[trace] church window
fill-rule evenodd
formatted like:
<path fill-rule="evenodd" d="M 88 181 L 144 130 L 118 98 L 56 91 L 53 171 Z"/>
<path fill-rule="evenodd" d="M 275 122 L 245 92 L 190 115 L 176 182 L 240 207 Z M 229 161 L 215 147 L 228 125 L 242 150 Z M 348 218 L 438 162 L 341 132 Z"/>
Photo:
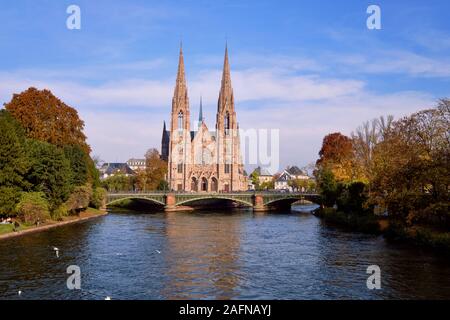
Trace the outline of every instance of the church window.
<path fill-rule="evenodd" d="M 180 132 L 183 131 L 184 123 L 184 116 L 182 111 L 180 111 L 178 115 L 178 129 Z"/>
<path fill-rule="evenodd" d="M 180 165 L 179 163 L 177 169 L 178 173 L 182 173 L 183 171 L 183 164 L 180 163 Z"/>
<path fill-rule="evenodd" d="M 230 173 L 230 164 L 225 164 L 225 173 L 228 174 Z"/>
<path fill-rule="evenodd" d="M 230 116 L 228 112 L 227 112 L 224 119 L 224 123 L 225 135 L 229 135 L 230 125 Z"/>

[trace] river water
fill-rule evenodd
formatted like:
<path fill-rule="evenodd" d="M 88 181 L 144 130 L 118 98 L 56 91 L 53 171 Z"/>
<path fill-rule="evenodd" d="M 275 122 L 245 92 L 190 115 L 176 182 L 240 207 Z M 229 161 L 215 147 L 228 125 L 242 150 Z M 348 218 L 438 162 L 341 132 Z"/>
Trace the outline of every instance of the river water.
<path fill-rule="evenodd" d="M 299 212 L 310 210 L 313 206 L 300 206 L 291 212 L 258 214 L 246 211 L 224 212 L 157 213 L 149 214 L 127 211 L 115 211 L 104 217 L 0 242 L 0 299 L 104 299 L 107 295 L 113 299 L 430 299 L 450 299 L 450 259 L 407 245 L 387 243 L 382 237 L 348 232 L 325 225 L 312 214 Z M 369 276 L 366 272 L 369 265 L 378 265 L 381 270 L 381 290 L 368 290 L 365 282 Z M 71 265 L 78 265 L 81 271 L 81 290 L 67 290 L 67 267 Z M 53 247 L 60 248 L 58 258 Z"/>

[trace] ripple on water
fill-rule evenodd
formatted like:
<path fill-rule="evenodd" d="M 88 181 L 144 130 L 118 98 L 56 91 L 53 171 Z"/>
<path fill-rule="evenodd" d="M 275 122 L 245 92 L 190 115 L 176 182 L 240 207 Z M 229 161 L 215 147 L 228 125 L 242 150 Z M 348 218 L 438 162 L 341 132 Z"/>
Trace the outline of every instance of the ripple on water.
<path fill-rule="evenodd" d="M 297 211 L 274 214 L 254 215 L 249 212 L 228 213 L 222 212 L 202 212 L 166 214 L 140 214 L 131 212 L 113 213 L 103 218 L 0 242 L 0 299 L 16 299 L 18 290 L 24 291 L 20 299 L 103 299 L 107 296 L 118 299 L 375 299 L 450 298 L 450 273 L 448 259 L 405 245 L 387 244 L 382 237 L 347 232 L 323 225 L 315 216 L 298 212 L 312 207 L 296 207 Z M 82 292 L 70 291 L 66 288 L 66 267 L 72 264 L 80 266 L 82 274 Z M 382 291 L 369 291 L 366 287 L 367 267 L 373 264 L 379 265 L 382 272 Z M 60 248 L 60 258 L 55 257 L 53 246 Z"/>

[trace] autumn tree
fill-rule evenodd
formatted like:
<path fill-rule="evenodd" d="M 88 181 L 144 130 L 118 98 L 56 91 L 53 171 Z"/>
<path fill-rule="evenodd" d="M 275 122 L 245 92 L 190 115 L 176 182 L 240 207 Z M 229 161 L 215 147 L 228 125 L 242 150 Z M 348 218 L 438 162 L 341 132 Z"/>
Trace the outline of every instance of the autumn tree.
<path fill-rule="evenodd" d="M 86 141 L 86 137 L 83 132 L 84 126 L 84 122 L 80 119 L 76 110 L 66 104 L 56 97 L 48 90 L 39 90 L 32 87 L 27 90 L 19 94 L 14 94 L 10 102 L 5 104 L 6 109 L 22 126 L 25 130 L 27 137 L 38 140 L 50 143 L 59 147 L 67 145 L 77 145 L 81 147 L 86 154 L 90 154 L 90 148 Z"/>
<path fill-rule="evenodd" d="M 323 170 L 326 168 L 331 170 L 336 181 L 347 182 L 352 180 L 355 176 L 354 167 L 354 154 L 352 140 L 348 137 L 339 133 L 333 133 L 326 136 L 323 141 L 322 147 L 319 153 L 320 157 L 316 164 L 318 170 Z"/>
<path fill-rule="evenodd" d="M 364 123 L 351 134 L 355 160 L 354 163 L 354 171 L 358 179 L 365 182 L 367 185 L 371 181 L 373 174 L 373 155 L 374 149 L 387 135 L 393 123 L 393 116 L 385 117 L 374 119 L 370 122 L 368 121 Z"/>
<path fill-rule="evenodd" d="M 450 149 L 449 136 L 450 128 L 448 100 L 443 100 L 436 109 L 424 110 L 403 118 L 395 122 L 385 140 L 378 144 L 374 150 L 374 169 L 372 201 L 385 207 L 392 216 L 406 223 L 430 223 L 436 225 L 450 225 L 448 193 L 450 182 Z"/>
<path fill-rule="evenodd" d="M 149 149 L 146 153 L 145 157 L 146 161 L 146 170 L 147 180 L 146 182 L 147 186 L 147 190 L 157 190 L 159 185 L 161 186 L 166 177 L 167 173 L 167 163 L 161 159 L 159 152 L 155 149 Z"/>

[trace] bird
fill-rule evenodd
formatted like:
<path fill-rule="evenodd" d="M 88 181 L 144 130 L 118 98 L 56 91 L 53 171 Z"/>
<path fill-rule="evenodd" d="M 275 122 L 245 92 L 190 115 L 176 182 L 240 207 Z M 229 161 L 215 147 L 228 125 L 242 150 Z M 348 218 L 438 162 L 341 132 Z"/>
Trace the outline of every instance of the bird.
<path fill-rule="evenodd" d="M 57 257 L 59 258 L 59 249 L 57 247 L 53 247 L 54 252 L 55 250 L 56 256 Z"/>
<path fill-rule="evenodd" d="M 20 289 L 18 292 L 19 297 L 20 295 L 21 297 L 22 292 Z"/>
<path fill-rule="evenodd" d="M 158 250 L 154 250 L 159 254 L 161 254 L 161 251 Z"/>
<path fill-rule="evenodd" d="M 111 300 L 111 297 L 108 296 L 104 299 L 107 300 Z"/>

